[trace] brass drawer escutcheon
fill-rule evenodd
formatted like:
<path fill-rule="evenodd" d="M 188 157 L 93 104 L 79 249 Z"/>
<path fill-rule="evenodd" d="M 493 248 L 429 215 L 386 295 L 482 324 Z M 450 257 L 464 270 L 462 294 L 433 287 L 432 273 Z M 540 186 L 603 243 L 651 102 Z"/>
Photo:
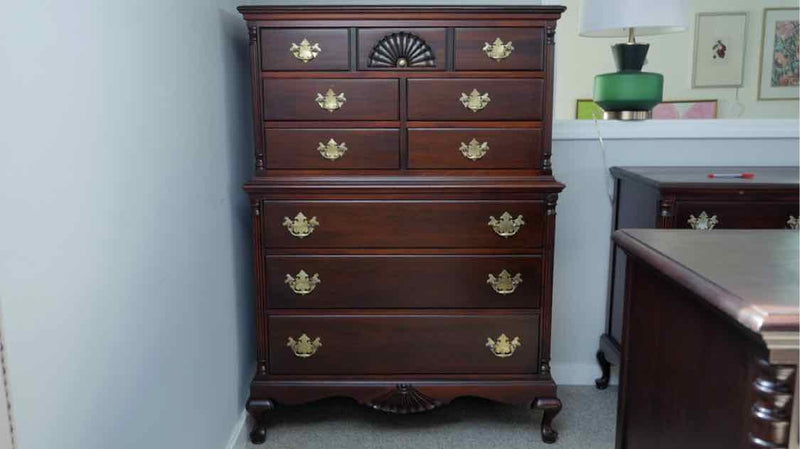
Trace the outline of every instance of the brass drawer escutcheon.
<path fill-rule="evenodd" d="M 480 159 L 488 152 L 490 148 L 487 142 L 480 143 L 474 138 L 467 144 L 462 142 L 459 149 L 464 156 L 466 158 L 473 161 L 476 161 Z"/>
<path fill-rule="evenodd" d="M 502 358 L 506 358 L 512 356 L 518 346 L 522 346 L 519 337 L 514 337 L 511 341 L 505 334 L 501 334 L 495 341 L 488 337 L 486 345 L 495 356 Z"/>
<path fill-rule="evenodd" d="M 300 295 L 306 295 L 312 292 L 321 281 L 317 272 L 311 277 L 303 270 L 302 270 L 294 277 L 289 274 L 286 274 L 285 281 L 294 293 Z"/>
<path fill-rule="evenodd" d="M 719 222 L 716 215 L 709 217 L 705 211 L 702 211 L 698 218 L 691 214 L 687 222 L 693 230 L 713 230 L 714 228 Z"/>
<path fill-rule="evenodd" d="M 303 62 L 303 63 L 307 63 L 312 60 L 322 51 L 318 43 L 311 44 L 305 37 L 299 45 L 294 43 L 291 44 L 290 51 L 295 58 Z"/>
<path fill-rule="evenodd" d="M 512 277 L 512 275 L 505 269 L 496 277 L 492 274 L 488 275 L 487 284 L 491 285 L 494 291 L 502 295 L 510 294 L 514 292 L 519 284 L 523 282 L 521 273 L 518 273 Z"/>
<path fill-rule="evenodd" d="M 316 227 L 320 225 L 320 224 L 316 217 L 309 219 L 300 211 L 293 220 L 288 217 L 284 217 L 283 226 L 286 227 L 291 235 L 298 238 L 303 238 L 313 233 Z"/>
<path fill-rule="evenodd" d="M 317 352 L 318 348 L 322 346 L 321 339 L 318 337 L 312 341 L 304 332 L 296 341 L 291 337 L 288 338 L 287 345 L 293 352 L 296 357 L 303 358 L 307 358 L 312 356 Z"/>
<path fill-rule="evenodd" d="M 317 149 L 322 157 L 330 161 L 334 161 L 342 157 L 348 149 L 345 143 L 346 142 L 338 143 L 335 140 L 331 138 L 326 145 L 321 142 L 319 142 Z"/>
<path fill-rule="evenodd" d="M 474 112 L 480 111 L 486 107 L 491 100 L 491 99 L 488 93 L 480 94 L 477 89 L 473 89 L 471 93 L 468 95 L 462 92 L 461 96 L 459 99 L 465 108 L 469 109 Z"/>
<path fill-rule="evenodd" d="M 493 59 L 498 62 L 510 56 L 514 49 L 512 42 L 504 43 L 498 36 L 492 44 L 486 42 L 482 50 L 489 58 Z"/>
<path fill-rule="evenodd" d="M 317 93 L 317 96 L 315 100 L 321 108 L 328 111 L 332 113 L 333 112 L 341 108 L 347 100 L 344 93 L 336 94 L 332 89 L 328 89 L 328 90 L 325 94 Z"/>
<path fill-rule="evenodd" d="M 793 216 L 794 215 L 789 215 L 789 218 L 786 223 L 787 228 L 793 230 L 798 230 L 798 218 Z"/>
<path fill-rule="evenodd" d="M 519 215 L 515 220 L 510 213 L 504 211 L 499 220 L 492 216 L 490 216 L 489 225 L 497 235 L 507 238 L 515 235 L 525 223 L 522 215 Z"/>

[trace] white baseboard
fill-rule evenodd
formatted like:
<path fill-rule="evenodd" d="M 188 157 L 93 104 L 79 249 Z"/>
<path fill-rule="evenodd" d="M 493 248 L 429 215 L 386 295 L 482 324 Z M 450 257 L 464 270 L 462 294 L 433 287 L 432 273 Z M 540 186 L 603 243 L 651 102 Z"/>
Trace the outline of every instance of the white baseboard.
<path fill-rule="evenodd" d="M 568 362 L 551 362 L 551 372 L 555 382 L 559 385 L 594 385 L 594 379 L 600 376 L 601 372 L 598 363 Z M 610 385 L 618 385 L 618 371 L 616 367 L 612 365 Z"/>
<path fill-rule="evenodd" d="M 248 430 L 250 427 L 250 416 L 245 409 L 243 410 L 240 417 L 235 424 L 233 428 L 228 442 L 225 449 L 243 449 L 246 447 L 248 436 Z"/>

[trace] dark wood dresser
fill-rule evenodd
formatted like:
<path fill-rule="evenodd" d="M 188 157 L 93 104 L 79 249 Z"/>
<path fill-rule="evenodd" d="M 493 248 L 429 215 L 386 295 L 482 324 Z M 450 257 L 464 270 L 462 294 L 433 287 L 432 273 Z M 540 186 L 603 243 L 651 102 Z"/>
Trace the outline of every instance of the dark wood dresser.
<path fill-rule="evenodd" d="M 798 208 L 798 167 L 611 167 L 611 173 L 615 180 L 615 197 L 613 230 L 628 228 L 693 229 L 699 232 L 723 229 L 797 229 Z M 624 318 L 625 253 L 612 247 L 612 254 L 606 332 L 601 336 L 597 358 L 602 370 L 602 376 L 596 380 L 597 387 L 602 389 L 608 386 L 611 364 L 619 364 Z M 709 179 L 708 173 L 754 173 L 753 179 Z"/>
<path fill-rule="evenodd" d="M 475 396 L 542 409 L 541 439 L 551 443 L 558 437 L 551 424 L 561 407 L 550 371 L 550 350 L 554 229 L 557 196 L 564 186 L 553 179 L 550 165 L 555 26 L 564 7 L 240 6 L 249 30 L 256 176 L 244 187 L 251 199 L 256 309 L 257 368 L 247 408 L 257 422 L 250 436 L 254 443 L 265 441 L 267 416 L 274 406 L 306 403 L 330 396 L 346 396 L 375 409 L 392 413 L 420 412 L 436 408 L 460 396 Z"/>
<path fill-rule="evenodd" d="M 713 449 L 798 448 L 796 393 L 800 322 L 800 256 L 800 237 L 797 232 L 782 230 L 723 230 L 712 233 L 698 233 L 690 231 L 634 229 L 614 232 L 614 241 L 627 254 L 624 331 L 616 442 L 616 449 L 662 448 Z"/>

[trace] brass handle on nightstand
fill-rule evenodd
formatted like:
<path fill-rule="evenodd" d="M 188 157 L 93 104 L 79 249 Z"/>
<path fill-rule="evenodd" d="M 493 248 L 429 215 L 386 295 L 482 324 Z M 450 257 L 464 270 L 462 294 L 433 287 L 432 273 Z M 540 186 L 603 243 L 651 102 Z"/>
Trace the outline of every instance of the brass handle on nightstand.
<path fill-rule="evenodd" d="M 512 277 L 508 271 L 504 269 L 496 278 L 492 273 L 488 275 L 487 284 L 491 285 L 494 291 L 502 295 L 505 295 L 513 293 L 519 284 L 523 282 L 522 275 L 518 273 Z"/>
<path fill-rule="evenodd" d="M 291 44 L 290 51 L 296 59 L 306 63 L 316 58 L 317 55 L 322 51 L 318 43 L 311 44 L 305 37 L 299 45 L 294 43 Z"/>
<path fill-rule="evenodd" d="M 490 216 L 489 225 L 497 235 L 507 238 L 515 235 L 525 223 L 522 215 L 519 215 L 515 220 L 510 213 L 504 211 L 499 220 L 492 216 Z"/>
<path fill-rule="evenodd" d="M 293 220 L 288 217 L 284 217 L 283 226 L 286 227 L 291 235 L 298 238 L 303 238 L 313 233 L 316 227 L 320 225 L 320 224 L 316 217 L 309 219 L 300 211 Z"/>
<path fill-rule="evenodd" d="M 794 230 L 798 230 L 798 218 L 793 216 L 794 215 L 789 215 L 789 218 L 786 223 L 788 229 Z"/>
<path fill-rule="evenodd" d="M 318 348 L 322 346 L 321 339 L 318 337 L 312 341 L 304 332 L 296 341 L 291 337 L 288 338 L 287 345 L 293 351 L 294 355 L 300 358 L 308 358 L 315 354 Z"/>
<path fill-rule="evenodd" d="M 348 149 L 344 141 L 338 144 L 334 139 L 330 139 L 326 145 L 321 142 L 319 142 L 317 149 L 322 157 L 328 160 L 334 161 L 342 157 Z"/>
<path fill-rule="evenodd" d="M 481 159 L 488 151 L 490 149 L 488 143 L 488 142 L 479 143 L 474 137 L 468 144 L 462 142 L 459 149 L 465 158 L 474 161 Z"/>
<path fill-rule="evenodd" d="M 491 100 L 488 93 L 480 94 L 477 89 L 473 89 L 471 93 L 468 95 L 462 92 L 461 96 L 459 99 L 465 108 L 469 109 L 474 112 L 476 112 L 485 108 Z"/>
<path fill-rule="evenodd" d="M 495 356 L 502 358 L 510 357 L 514 352 L 517 347 L 522 346 L 519 337 L 516 337 L 509 341 L 508 337 L 504 334 L 501 334 L 497 339 L 497 341 L 492 340 L 491 338 L 487 338 L 487 342 L 486 345 Z"/>
<path fill-rule="evenodd" d="M 321 108 L 328 111 L 332 113 L 333 112 L 341 108 L 347 100 L 344 93 L 336 94 L 332 89 L 328 89 L 328 90 L 325 94 L 317 93 L 317 96 L 315 100 Z"/>
<path fill-rule="evenodd" d="M 687 222 L 693 230 L 713 230 L 714 228 L 719 222 L 716 215 L 709 217 L 705 211 L 702 211 L 698 218 L 691 214 Z"/>
<path fill-rule="evenodd" d="M 504 43 L 498 36 L 492 44 L 486 42 L 482 50 L 489 58 L 493 59 L 498 62 L 510 56 L 514 49 L 512 42 Z"/>
<path fill-rule="evenodd" d="M 315 289 L 317 284 L 322 283 L 317 272 L 311 277 L 303 270 L 302 270 L 294 277 L 289 274 L 286 274 L 285 281 L 294 293 L 300 295 L 306 295 L 310 293 Z"/>

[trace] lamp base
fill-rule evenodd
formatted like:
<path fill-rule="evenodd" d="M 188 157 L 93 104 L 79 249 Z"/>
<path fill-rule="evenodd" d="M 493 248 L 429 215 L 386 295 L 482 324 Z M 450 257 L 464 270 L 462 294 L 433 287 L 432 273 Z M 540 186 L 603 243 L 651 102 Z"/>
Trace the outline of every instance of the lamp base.
<path fill-rule="evenodd" d="M 624 110 L 622 111 L 605 111 L 603 116 L 604 120 L 611 120 L 632 121 L 647 120 L 652 118 L 652 110 Z"/>

